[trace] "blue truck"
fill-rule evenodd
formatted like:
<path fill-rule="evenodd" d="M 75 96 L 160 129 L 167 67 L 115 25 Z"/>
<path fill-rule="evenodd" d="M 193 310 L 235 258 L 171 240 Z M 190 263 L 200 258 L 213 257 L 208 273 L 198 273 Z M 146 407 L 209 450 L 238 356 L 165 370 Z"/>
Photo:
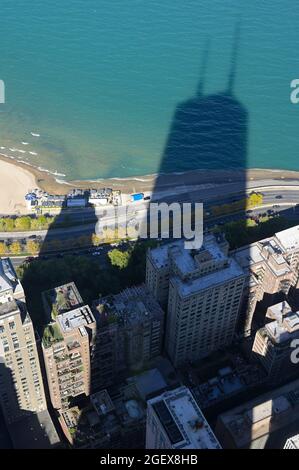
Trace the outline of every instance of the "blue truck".
<path fill-rule="evenodd" d="M 134 193 L 136 194 L 132 194 L 131 197 L 131 201 L 134 202 L 140 201 L 144 199 L 144 194 L 142 193 Z"/>

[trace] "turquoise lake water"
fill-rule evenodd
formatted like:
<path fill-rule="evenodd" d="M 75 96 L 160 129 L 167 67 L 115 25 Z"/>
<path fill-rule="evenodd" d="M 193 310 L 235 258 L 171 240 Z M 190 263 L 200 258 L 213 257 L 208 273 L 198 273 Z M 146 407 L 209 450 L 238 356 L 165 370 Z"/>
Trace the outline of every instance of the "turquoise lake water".
<path fill-rule="evenodd" d="M 203 84 L 203 94 L 219 93 L 227 89 L 236 26 L 241 20 L 241 30 L 237 56 L 234 95 L 248 112 L 247 167 L 299 169 L 299 106 L 290 103 L 290 81 L 299 77 L 299 0 L 161 0 L 8 0 L 1 0 L 0 57 L 0 77 L 6 84 L 6 104 L 0 106 L 0 147 L 0 151 L 43 168 L 66 175 L 67 179 L 81 178 L 122 177 L 158 172 L 174 112 L 178 104 L 194 96 L 202 75 L 201 64 L 208 38 L 210 42 L 208 64 Z M 167 170 L 177 171 L 181 167 L 174 159 Z"/>

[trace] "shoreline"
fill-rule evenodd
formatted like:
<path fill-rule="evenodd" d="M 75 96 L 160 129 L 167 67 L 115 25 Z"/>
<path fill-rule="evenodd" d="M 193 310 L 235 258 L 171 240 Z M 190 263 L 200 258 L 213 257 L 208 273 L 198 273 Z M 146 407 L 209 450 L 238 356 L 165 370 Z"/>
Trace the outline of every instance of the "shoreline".
<path fill-rule="evenodd" d="M 3 214 L 13 208 L 15 213 L 22 212 L 26 206 L 24 199 L 20 200 L 29 189 L 39 188 L 51 194 L 67 194 L 71 189 L 76 188 L 82 189 L 108 187 L 121 190 L 123 194 L 128 194 L 136 192 L 151 192 L 154 188 L 158 191 L 168 190 L 177 186 L 188 186 L 201 184 L 218 184 L 238 181 L 263 180 L 267 179 L 288 180 L 295 180 L 299 182 L 299 171 L 291 170 L 248 168 L 246 173 L 242 170 L 196 170 L 185 172 L 175 172 L 167 174 L 156 174 L 144 175 L 133 177 L 119 177 L 103 179 L 89 180 L 75 180 L 69 181 L 59 180 L 53 175 L 46 170 L 42 170 L 25 163 L 0 154 L 0 186 L 2 189 L 2 195 L 0 194 L 0 213 Z M 8 165 L 11 165 L 11 171 L 8 170 Z M 3 198 L 7 199 L 3 205 Z"/>

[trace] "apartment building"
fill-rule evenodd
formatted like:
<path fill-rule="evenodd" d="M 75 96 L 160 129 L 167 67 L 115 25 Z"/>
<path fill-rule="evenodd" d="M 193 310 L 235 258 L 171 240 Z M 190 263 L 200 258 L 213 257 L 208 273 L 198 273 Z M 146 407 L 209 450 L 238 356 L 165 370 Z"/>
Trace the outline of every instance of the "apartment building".
<path fill-rule="evenodd" d="M 190 391 L 187 387 L 183 387 L 167 392 L 148 401 L 147 406 L 146 445 L 146 449 L 222 449 L 213 432 L 193 397 Z"/>
<path fill-rule="evenodd" d="M 275 294 L 281 292 L 287 295 L 292 287 L 297 288 L 298 282 L 299 264 L 299 225 L 277 233 L 274 236 L 241 248 L 231 253 L 248 275 L 249 281 L 245 286 L 244 301 L 242 308 L 243 315 L 242 330 L 247 337 L 252 333 L 252 328 L 253 316 L 258 302 L 263 300 L 265 296 L 275 301 Z"/>
<path fill-rule="evenodd" d="M 119 294 L 100 299 L 94 303 L 94 309 L 98 324 L 96 353 L 97 357 L 95 362 L 98 366 L 99 383 L 103 386 L 105 378 L 112 382 L 126 370 L 139 370 L 143 368 L 154 358 L 161 354 L 162 350 L 164 327 L 164 312 L 144 285 L 128 288 Z"/>
<path fill-rule="evenodd" d="M 32 413 L 42 412 L 47 409 L 34 331 L 31 319 L 26 308 L 24 291 L 9 258 L 0 260 L 0 402 L 7 422 L 12 423 Z"/>
<path fill-rule="evenodd" d="M 43 300 L 50 313 L 52 320 L 44 329 L 42 340 L 42 347 L 51 401 L 54 408 L 58 410 L 67 409 L 72 398 L 82 395 L 89 396 L 91 388 L 91 357 L 96 334 L 96 321 L 89 307 L 83 303 L 74 283 L 71 283 L 43 293 Z"/>
<path fill-rule="evenodd" d="M 269 322 L 264 327 L 259 329 L 256 333 L 252 351 L 254 356 L 263 366 L 267 372 L 269 379 L 275 383 L 284 380 L 290 375 L 298 371 L 298 364 L 294 364 L 291 360 L 291 354 L 294 349 L 291 345 L 293 340 L 299 339 L 299 312 L 292 312 L 291 308 L 287 302 L 281 302 L 268 308 L 266 318 Z"/>
<path fill-rule="evenodd" d="M 228 245 L 223 235 L 206 235 L 202 247 L 198 250 L 185 250 L 183 241 L 173 243 L 150 250 L 147 257 L 147 286 L 157 300 L 163 304 L 168 300 L 165 347 L 170 358 L 175 366 L 180 366 L 189 361 L 195 361 L 208 355 L 214 351 L 231 343 L 235 332 L 246 278 L 246 274 L 234 259 L 228 255 Z"/>

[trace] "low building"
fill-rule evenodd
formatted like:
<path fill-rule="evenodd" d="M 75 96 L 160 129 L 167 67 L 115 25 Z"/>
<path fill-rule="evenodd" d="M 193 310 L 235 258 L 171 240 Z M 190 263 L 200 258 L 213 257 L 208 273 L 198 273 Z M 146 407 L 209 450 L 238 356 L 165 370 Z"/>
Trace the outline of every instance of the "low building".
<path fill-rule="evenodd" d="M 146 436 L 146 449 L 220 449 L 221 447 L 208 423 L 197 404 L 189 389 L 185 387 L 181 387 L 175 390 L 167 392 L 148 401 Z"/>
<path fill-rule="evenodd" d="M 112 391 L 102 390 L 90 396 L 90 404 L 81 410 L 77 407 L 61 412 L 60 423 L 62 428 L 71 445 L 75 448 L 115 449 L 113 448 L 129 449 L 144 448 L 145 434 L 146 411 L 145 404 L 141 399 L 134 385 L 129 384 L 125 384 Z"/>
<path fill-rule="evenodd" d="M 294 425 L 299 426 L 299 379 L 282 387 L 262 395 L 255 399 L 222 414 L 218 418 L 215 432 L 217 437 L 224 448 L 235 449 L 253 449 L 276 448 L 282 448 L 285 441 L 285 437 L 293 427 Z"/>
<path fill-rule="evenodd" d="M 255 365 L 242 362 L 238 366 L 233 368 L 228 366 L 218 370 L 217 375 L 215 375 L 208 380 L 193 387 L 192 388 L 192 392 L 202 410 L 209 409 L 243 392 L 248 391 L 254 387 L 261 384 L 266 378 L 266 374 L 261 366 L 257 364 Z"/>
<path fill-rule="evenodd" d="M 89 197 L 88 201 L 90 205 L 97 206 L 101 206 L 111 204 L 113 204 L 113 190 L 110 188 L 103 188 L 99 189 L 91 189 L 89 193 Z"/>

